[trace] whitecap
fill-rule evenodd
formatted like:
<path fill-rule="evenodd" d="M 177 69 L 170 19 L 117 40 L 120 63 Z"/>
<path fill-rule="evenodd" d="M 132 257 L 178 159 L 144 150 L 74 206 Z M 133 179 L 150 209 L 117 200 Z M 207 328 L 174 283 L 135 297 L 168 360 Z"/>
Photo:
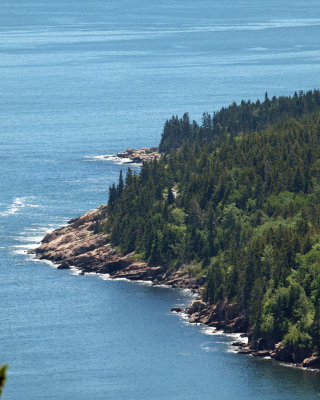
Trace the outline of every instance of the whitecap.
<path fill-rule="evenodd" d="M 35 198 L 32 196 L 28 197 L 14 197 L 11 205 L 7 206 L 7 209 L 1 212 L 0 211 L 0 216 L 5 217 L 18 213 L 21 209 L 25 207 L 38 208 L 43 207 L 40 205 L 31 203 L 27 203 L 27 199 L 32 200 Z"/>
<path fill-rule="evenodd" d="M 25 198 L 21 197 L 16 197 L 13 199 L 13 203 L 9 206 L 6 208 L 8 209 L 0 213 L 0 216 L 5 217 L 14 214 L 20 210 L 20 208 L 24 207 L 25 205 Z"/>

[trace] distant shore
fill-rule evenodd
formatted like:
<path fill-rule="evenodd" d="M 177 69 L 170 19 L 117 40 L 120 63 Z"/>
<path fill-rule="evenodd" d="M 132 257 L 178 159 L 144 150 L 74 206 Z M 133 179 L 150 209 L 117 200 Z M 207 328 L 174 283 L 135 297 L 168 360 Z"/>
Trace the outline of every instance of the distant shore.
<path fill-rule="evenodd" d="M 238 304 L 231 304 L 226 300 L 214 305 L 205 304 L 201 299 L 201 295 L 204 285 L 204 280 L 196 280 L 191 276 L 182 271 L 166 272 L 161 266 L 151 267 L 144 262 L 137 259 L 134 253 L 122 256 L 117 249 L 109 244 L 107 235 L 95 233 L 95 228 L 97 223 L 107 218 L 106 206 L 101 206 L 96 210 L 92 210 L 81 216 L 68 222 L 67 226 L 47 234 L 43 239 L 39 247 L 33 251 L 37 259 L 49 260 L 57 265 L 59 269 L 69 269 L 76 266 L 80 274 L 91 272 L 102 274 L 107 274 L 113 279 L 125 278 L 132 281 L 150 281 L 155 285 L 168 285 L 174 288 L 188 289 L 197 295 L 197 299 L 192 302 L 189 307 L 184 310 L 177 306 L 172 308 L 172 312 L 186 312 L 190 323 L 202 324 L 227 333 L 240 333 L 243 338 L 248 336 L 248 341 L 240 339 L 233 344 L 240 354 L 249 354 L 259 357 L 268 357 L 284 362 L 290 362 L 290 357 L 286 353 L 286 349 L 279 344 L 273 349 L 265 349 L 249 327 L 248 321 Z M 289 363 L 295 366 L 316 369 L 320 368 L 318 355 L 313 355 L 298 363 Z"/>

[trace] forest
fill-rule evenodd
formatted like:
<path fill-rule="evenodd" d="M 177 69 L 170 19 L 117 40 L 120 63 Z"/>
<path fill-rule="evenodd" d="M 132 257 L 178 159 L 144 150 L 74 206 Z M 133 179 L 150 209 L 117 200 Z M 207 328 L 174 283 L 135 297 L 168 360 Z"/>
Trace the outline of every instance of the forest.
<path fill-rule="evenodd" d="M 118 184 L 109 188 L 108 218 L 96 227 L 97 232 L 108 232 L 110 242 L 124 254 L 135 251 L 136 257 L 146 261 L 152 266 L 162 265 L 168 270 L 181 270 L 206 281 L 203 296 L 205 301 L 214 304 L 223 299 L 240 303 L 252 328 L 272 346 L 279 341 L 291 346 L 319 350 L 320 342 L 320 125 L 320 91 L 313 91 L 269 99 L 267 93 L 264 101 L 235 103 L 211 115 L 204 113 L 201 126 L 190 120 L 187 112 L 181 119 L 174 117 L 166 122 L 163 129 L 159 150 L 163 154 L 161 160 L 143 163 L 139 175 L 128 169 L 126 176 L 120 175 Z"/>

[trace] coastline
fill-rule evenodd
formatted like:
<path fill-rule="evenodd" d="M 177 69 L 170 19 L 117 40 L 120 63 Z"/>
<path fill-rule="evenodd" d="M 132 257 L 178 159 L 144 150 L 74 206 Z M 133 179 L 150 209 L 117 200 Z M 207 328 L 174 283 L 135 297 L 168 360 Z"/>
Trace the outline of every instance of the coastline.
<path fill-rule="evenodd" d="M 128 149 L 124 151 L 117 153 L 116 155 L 112 154 L 106 154 L 91 156 L 85 156 L 86 159 L 93 160 L 103 160 L 112 161 L 116 163 L 124 164 L 128 165 L 132 164 L 136 165 L 140 165 L 144 162 L 147 162 L 155 160 L 161 160 L 162 154 L 158 152 L 158 147 L 153 147 L 149 148 L 145 147 L 140 149 Z"/>
<path fill-rule="evenodd" d="M 31 252 L 39 260 L 48 260 L 57 265 L 57 269 L 76 269 L 80 275 L 87 273 L 107 274 L 112 279 L 126 279 L 132 281 L 147 281 L 154 285 L 167 285 L 173 288 L 188 289 L 197 296 L 185 310 L 177 306 L 172 307 L 171 311 L 179 313 L 185 312 L 190 323 L 199 324 L 227 334 L 240 334 L 240 338 L 232 344 L 239 354 L 244 354 L 264 358 L 271 358 L 291 366 L 314 371 L 320 371 L 320 357 L 315 354 L 301 354 L 300 358 L 295 363 L 295 355 L 279 343 L 269 350 L 263 340 L 256 337 L 254 332 L 250 327 L 246 316 L 237 303 L 230 304 L 226 299 L 215 305 L 209 305 L 201 300 L 201 296 L 204 286 L 204 280 L 196 280 L 182 270 L 167 272 L 162 266 L 150 267 L 144 262 L 136 258 L 134 252 L 123 256 L 119 251 L 108 243 L 108 235 L 95 233 L 96 222 L 107 219 L 106 206 L 102 206 L 95 210 L 91 210 L 79 217 L 69 221 L 67 225 L 48 234 L 42 240 L 40 246 Z M 247 337 L 247 341 L 242 339 Z"/>

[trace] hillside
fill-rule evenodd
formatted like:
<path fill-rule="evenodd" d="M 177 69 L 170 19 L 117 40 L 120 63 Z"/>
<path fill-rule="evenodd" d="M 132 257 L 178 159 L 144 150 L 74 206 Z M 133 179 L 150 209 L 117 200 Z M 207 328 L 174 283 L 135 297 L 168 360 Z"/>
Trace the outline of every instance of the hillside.
<path fill-rule="evenodd" d="M 145 261 L 151 266 L 162 266 L 168 271 L 178 270 L 187 272 L 196 278 L 206 280 L 203 299 L 212 305 L 224 300 L 239 304 L 241 313 L 246 316 L 248 326 L 252 331 L 253 345 L 262 348 L 274 348 L 279 341 L 298 359 L 318 350 L 320 335 L 320 184 L 320 117 L 317 111 L 310 113 L 306 107 L 293 118 L 288 111 L 286 120 L 270 124 L 266 129 L 242 131 L 247 125 L 243 124 L 237 135 L 232 129 L 217 140 L 198 141 L 186 139 L 179 148 L 171 150 L 159 160 L 143 164 L 140 174 L 135 174 L 129 169 L 124 179 L 121 174 L 118 185 L 110 188 L 107 219 L 96 223 L 95 232 L 107 233 L 111 244 L 118 247 L 123 254 L 135 252 L 137 257 Z M 274 118 L 265 111 L 265 104 L 255 104 L 256 126 L 263 126 Z M 309 92 L 309 96 L 302 94 L 287 99 L 289 105 L 298 101 L 319 104 L 319 92 Z M 273 101 L 278 105 L 286 99 Z M 232 117 L 232 106 L 227 111 Z"/>

